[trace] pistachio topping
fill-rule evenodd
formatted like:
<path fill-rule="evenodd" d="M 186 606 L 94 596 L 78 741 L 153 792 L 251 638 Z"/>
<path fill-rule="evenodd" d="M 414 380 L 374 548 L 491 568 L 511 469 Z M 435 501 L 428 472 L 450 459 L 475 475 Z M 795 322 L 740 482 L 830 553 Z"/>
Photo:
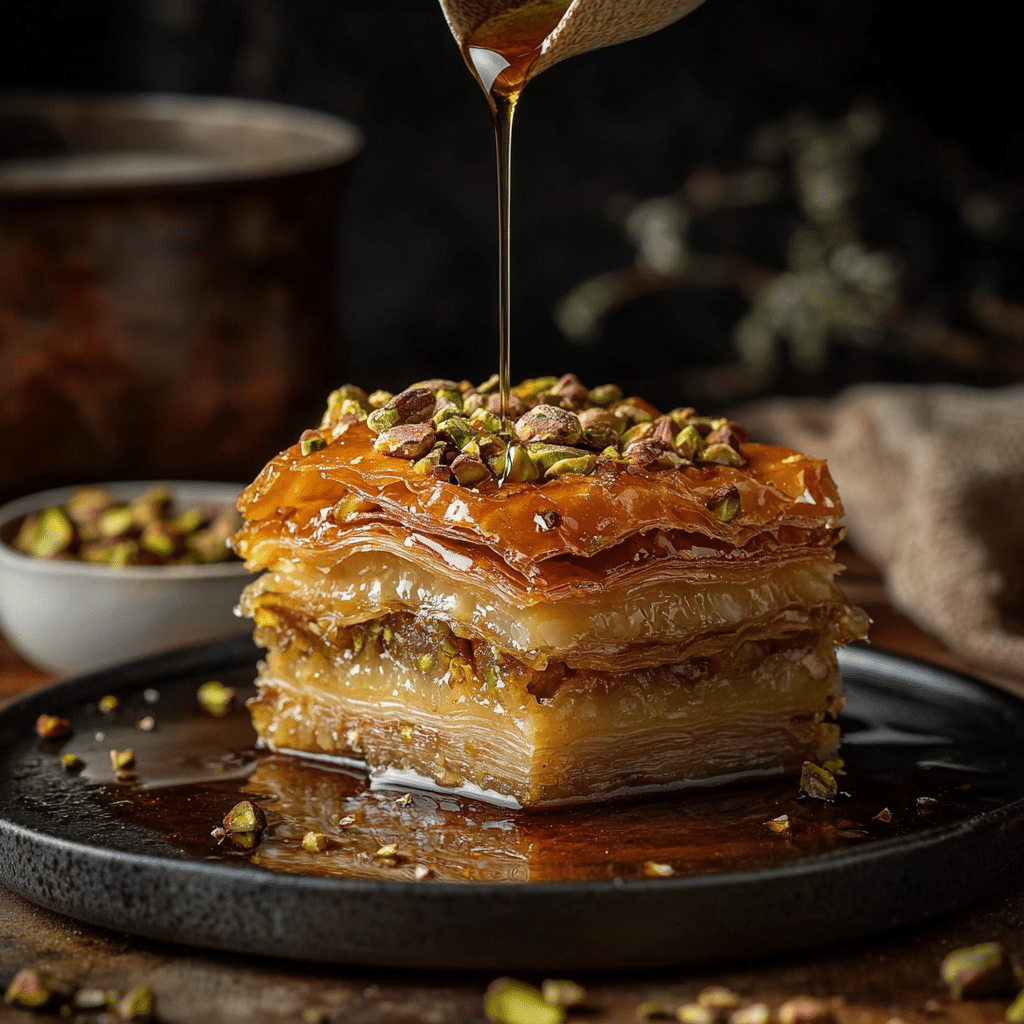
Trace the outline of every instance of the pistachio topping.
<path fill-rule="evenodd" d="M 311 853 L 322 853 L 327 849 L 328 845 L 327 837 L 322 833 L 312 831 L 308 831 L 304 836 L 302 840 L 302 849 Z"/>
<path fill-rule="evenodd" d="M 697 1000 L 699 1005 L 715 1010 L 732 1010 L 739 1006 L 741 1000 L 738 994 L 725 986 L 714 985 L 705 987 L 698 995 Z"/>
<path fill-rule="evenodd" d="M 800 784 L 800 793 L 809 797 L 825 801 L 830 801 L 835 799 L 838 793 L 838 787 L 834 777 L 828 770 L 809 761 L 805 761 L 802 766 Z"/>
<path fill-rule="evenodd" d="M 313 452 L 323 449 L 326 445 L 326 439 L 320 430 L 311 429 L 303 431 L 300 437 L 300 448 L 302 456 L 307 456 Z"/>
<path fill-rule="evenodd" d="M 42 714 L 37 718 L 35 727 L 37 735 L 42 739 L 48 740 L 62 738 L 70 735 L 72 730 L 69 721 L 61 717 L 54 715 Z"/>
<path fill-rule="evenodd" d="M 790 828 L 790 820 L 787 814 L 782 814 L 777 817 L 763 823 L 771 831 L 777 834 L 784 834 L 788 832 Z"/>
<path fill-rule="evenodd" d="M 534 987 L 511 978 L 499 978 L 489 985 L 484 996 L 484 1010 L 488 1020 L 496 1024 L 563 1024 L 566 1018 L 566 1011 L 564 1007 L 548 1000 Z"/>
<path fill-rule="evenodd" d="M 712 1008 L 696 1002 L 680 1005 L 676 1011 L 675 1018 L 683 1024 L 715 1024 L 716 1014 Z"/>
<path fill-rule="evenodd" d="M 110 749 L 109 754 L 112 767 L 119 777 L 126 773 L 130 774 L 135 766 L 135 757 L 133 749 L 129 748 L 124 750 Z"/>
<path fill-rule="evenodd" d="M 260 833 L 266 826 L 266 819 L 263 810 L 253 800 L 244 799 L 234 805 L 224 817 L 223 826 L 229 835 L 236 833 Z"/>
<path fill-rule="evenodd" d="M 835 1024 L 836 1018 L 832 1005 L 827 1001 L 809 996 L 801 995 L 785 1001 L 779 1008 L 777 1012 L 777 1017 L 779 1024 Z"/>
<path fill-rule="evenodd" d="M 1004 1019 L 1007 1024 L 1024 1024 L 1024 990 L 1022 990 L 1008 1007 L 1004 1013 Z"/>
<path fill-rule="evenodd" d="M 117 697 L 112 695 L 108 695 L 103 697 L 99 700 L 97 705 L 99 710 L 104 714 L 112 714 L 119 706 L 119 701 Z"/>
<path fill-rule="evenodd" d="M 65 771 L 72 772 L 78 772 L 84 769 L 85 765 L 84 761 L 77 754 L 71 753 L 67 753 L 62 756 L 61 761 L 62 767 Z"/>
<path fill-rule="evenodd" d="M 734 1010 L 728 1017 L 728 1024 L 768 1024 L 771 1017 L 769 1007 L 763 1003 L 754 1003 Z"/>
<path fill-rule="evenodd" d="M 888 807 L 885 807 L 875 815 L 874 815 L 872 820 L 876 820 L 885 823 L 889 823 L 892 821 L 893 817 L 892 813 Z"/>
<path fill-rule="evenodd" d="M 5 991 L 5 1003 L 17 1009 L 34 1010 L 41 1010 L 49 1005 L 53 996 L 52 978 L 45 973 L 29 968 L 24 968 L 17 972 Z"/>
<path fill-rule="evenodd" d="M 381 454 L 410 461 L 415 475 L 473 488 L 489 480 L 512 483 L 554 480 L 562 476 L 637 467 L 649 472 L 676 471 L 713 465 L 741 468 L 747 464 L 741 448 L 746 432 L 726 418 L 700 416 L 690 407 L 678 407 L 665 416 L 640 397 L 626 397 L 615 383 L 588 389 L 574 374 L 529 379 L 511 388 L 507 422 L 503 422 L 497 374 L 478 385 L 441 379 L 420 381 L 395 394 L 380 390 L 368 395 L 350 384 L 332 391 L 319 429 L 335 439 L 353 422 L 364 421 L 377 437 L 373 447 Z M 724 523 L 739 514 L 738 500 L 717 509 Z M 147 543 L 162 544 L 158 530 Z"/>
<path fill-rule="evenodd" d="M 948 988 L 952 997 L 958 1000 L 967 997 L 1009 995 L 1016 993 L 1022 984 L 1017 976 L 1002 944 L 998 942 L 987 942 L 954 950 L 945 957 L 940 966 L 940 976 Z"/>
<path fill-rule="evenodd" d="M 148 986 L 139 986 L 128 991 L 117 1004 L 117 1013 L 121 1019 L 129 1021 L 151 1021 L 155 1015 L 155 996 L 153 990 Z"/>
<path fill-rule="evenodd" d="M 225 717 L 231 709 L 236 697 L 236 691 L 231 687 L 225 686 L 221 681 L 213 680 L 204 683 L 199 687 L 196 694 L 198 702 L 204 711 L 214 717 Z"/>

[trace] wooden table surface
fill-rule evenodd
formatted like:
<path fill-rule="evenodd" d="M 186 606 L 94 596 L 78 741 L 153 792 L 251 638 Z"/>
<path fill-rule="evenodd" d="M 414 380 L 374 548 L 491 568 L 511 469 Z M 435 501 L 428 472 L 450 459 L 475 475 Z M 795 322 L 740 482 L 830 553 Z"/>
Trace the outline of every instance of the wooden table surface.
<path fill-rule="evenodd" d="M 299 1021 L 310 1011 L 320 1011 L 325 1021 L 359 1024 L 483 1022 L 483 993 L 492 976 L 466 973 L 433 973 L 312 965 L 209 952 L 145 940 L 84 925 L 37 908 L 0 886 L 0 988 L 22 967 L 46 968 L 84 987 L 125 990 L 144 983 L 155 990 L 159 1020 L 176 1024 L 224 1024 Z M 773 1010 L 791 996 L 808 995 L 834 1000 L 832 1011 L 839 1024 L 941 1024 L 946 1021 L 986 1024 L 1002 1021 L 1008 998 L 952 1002 L 937 974 L 942 957 L 956 947 L 991 940 L 1002 941 L 1014 957 L 1024 963 L 1024 879 L 983 903 L 932 922 L 856 942 L 760 960 L 696 968 L 574 976 L 589 992 L 585 1011 L 569 1015 L 583 1024 L 636 1021 L 639 1004 L 657 1000 L 670 1012 L 710 984 L 726 985 L 748 1000 L 766 1003 Z M 1024 665 L 1019 678 L 988 677 L 889 607 L 879 577 L 871 565 L 847 550 L 844 588 L 874 619 L 872 638 L 875 646 L 977 675 L 1024 694 Z M 48 678 L 24 663 L 0 639 L 0 701 L 47 683 Z M 0 1006 L 0 1022 L 47 1018 Z"/>

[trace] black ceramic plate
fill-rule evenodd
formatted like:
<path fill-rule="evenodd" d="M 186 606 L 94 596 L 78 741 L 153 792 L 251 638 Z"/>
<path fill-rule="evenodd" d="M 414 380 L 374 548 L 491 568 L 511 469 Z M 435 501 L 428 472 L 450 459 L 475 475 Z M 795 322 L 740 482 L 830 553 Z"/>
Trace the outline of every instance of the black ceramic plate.
<path fill-rule="evenodd" d="M 258 654 L 248 641 L 234 640 L 84 676 L 29 695 L 0 711 L 0 881 L 32 901 L 87 922 L 142 935 L 219 949 L 312 960 L 408 967 L 560 970 L 681 964 L 825 944 L 932 917 L 977 899 L 1007 883 L 1024 864 L 1024 704 L 976 681 L 864 648 L 840 652 L 849 701 L 843 719 L 846 772 L 833 805 L 798 797 L 794 780 L 666 800 L 546 815 L 519 815 L 436 796 L 368 793 L 354 773 L 258 755 L 243 707 L 218 720 L 197 707 L 195 688 L 212 677 L 245 690 Z M 255 852 L 218 842 L 209 832 L 241 793 L 267 806 L 270 827 Z M 44 711 L 69 718 L 75 732 L 60 743 L 37 740 L 33 722 Z M 135 749 L 137 778 L 115 781 L 107 751 Z M 331 847 L 322 854 L 302 852 L 298 839 L 310 828 L 328 833 Z M 62 769 L 61 753 L 77 752 L 87 764 L 79 774 Z M 778 835 L 762 823 L 785 812 L 792 826 Z M 104 715 L 96 702 L 107 693 L 119 697 L 119 710 Z M 375 857 L 377 846 L 398 839 L 398 858 Z M 357 822 L 339 831 L 337 817 L 354 808 Z M 147 714 L 157 722 L 153 732 L 137 727 Z M 432 877 L 415 878 L 420 863 Z"/>

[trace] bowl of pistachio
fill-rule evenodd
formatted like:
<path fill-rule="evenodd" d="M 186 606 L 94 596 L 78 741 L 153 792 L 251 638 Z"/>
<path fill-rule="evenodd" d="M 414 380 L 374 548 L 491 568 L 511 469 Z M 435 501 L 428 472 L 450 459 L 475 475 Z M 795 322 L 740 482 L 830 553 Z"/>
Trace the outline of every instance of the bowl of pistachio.
<path fill-rule="evenodd" d="M 15 649 L 38 668 L 57 674 L 84 672 L 155 653 L 249 631 L 251 623 L 234 616 L 234 608 L 249 573 L 227 544 L 240 522 L 234 505 L 242 485 L 206 482 L 127 482 L 53 489 L 21 498 L 0 507 L 0 630 Z"/>

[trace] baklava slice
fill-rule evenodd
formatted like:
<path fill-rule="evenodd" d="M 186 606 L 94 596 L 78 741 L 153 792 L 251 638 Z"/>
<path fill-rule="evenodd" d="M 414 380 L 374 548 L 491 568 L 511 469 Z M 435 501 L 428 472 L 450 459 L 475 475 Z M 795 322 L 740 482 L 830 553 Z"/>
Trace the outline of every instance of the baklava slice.
<path fill-rule="evenodd" d="M 836 755 L 842 691 L 834 647 L 864 635 L 867 619 L 847 603 L 833 581 L 841 504 L 824 462 L 781 448 L 747 443 L 739 426 L 679 408 L 666 415 L 611 385 L 588 390 L 572 375 L 525 382 L 512 392 L 513 423 L 503 426 L 493 380 L 479 386 L 440 380 L 422 382 L 395 396 L 345 387 L 333 393 L 321 426 L 271 461 L 239 501 L 245 522 L 234 543 L 253 571 L 266 570 L 243 594 L 242 610 L 256 620 L 255 640 L 267 650 L 250 710 L 261 742 L 268 749 L 365 763 L 373 783 L 451 790 L 511 806 L 544 807 L 772 776 Z"/>

